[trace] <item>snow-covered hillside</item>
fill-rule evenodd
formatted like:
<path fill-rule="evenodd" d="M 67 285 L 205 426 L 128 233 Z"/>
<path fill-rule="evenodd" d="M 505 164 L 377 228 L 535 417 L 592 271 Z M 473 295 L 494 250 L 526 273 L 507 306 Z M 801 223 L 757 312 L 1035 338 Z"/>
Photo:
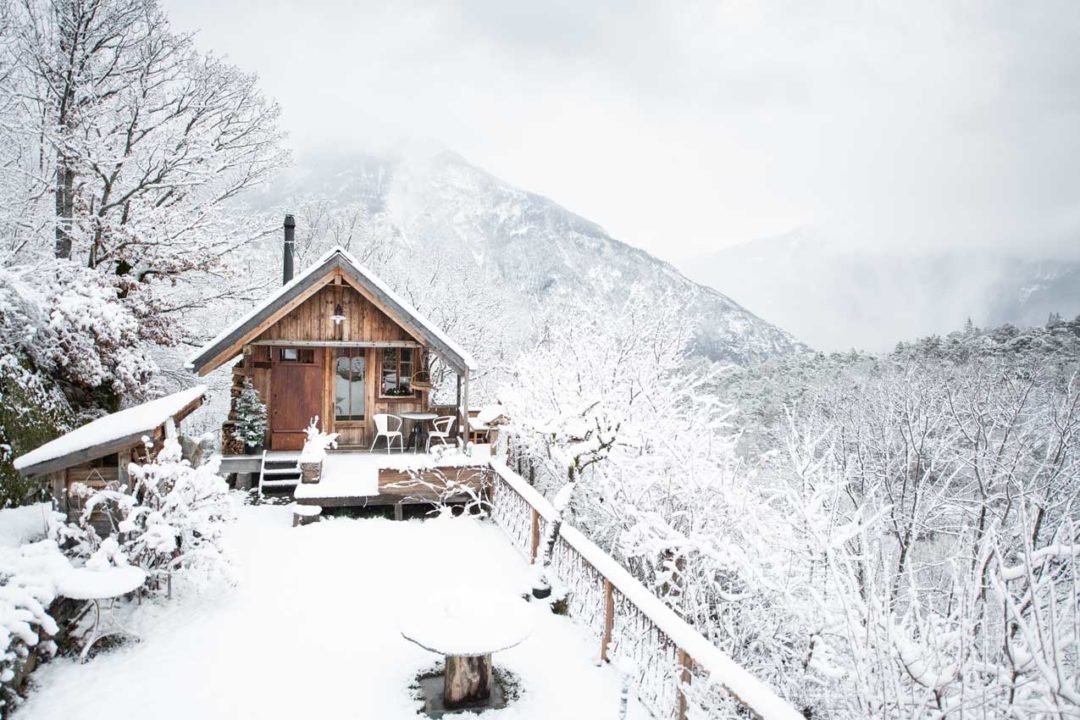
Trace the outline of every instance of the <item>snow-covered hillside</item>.
<path fill-rule="evenodd" d="M 869 244 L 863 249 L 841 248 L 817 231 L 805 229 L 787 234 L 730 247 L 679 263 L 693 280 L 718 287 L 813 346 L 825 350 L 843 350 L 856 346 L 873 351 L 890 350 L 899 340 L 949 332 L 962 326 L 969 317 L 978 326 L 1017 325 L 1041 325 L 1055 312 L 1069 319 L 1080 312 L 1080 262 L 1027 260 L 985 252 L 960 252 L 914 255 L 898 254 Z"/>
<path fill-rule="evenodd" d="M 601 227 L 540 196 L 515 188 L 446 151 L 417 157 L 344 155 L 306 159 L 262 195 L 259 202 L 266 209 L 295 211 L 302 201 L 323 203 L 329 211 L 346 209 L 363 216 L 362 229 L 340 240 L 362 256 L 364 245 L 376 237 L 389 238 L 410 248 L 405 257 L 418 264 L 441 263 L 476 271 L 508 314 L 520 314 L 523 322 L 562 299 L 584 303 L 602 316 L 632 293 L 644 303 L 666 298 L 678 303 L 695 326 L 695 348 L 712 359 L 743 364 L 802 348 L 790 334 L 766 322 L 721 293 L 690 281 L 672 266 L 610 237 Z M 267 253 L 277 251 L 276 243 L 265 248 Z"/>

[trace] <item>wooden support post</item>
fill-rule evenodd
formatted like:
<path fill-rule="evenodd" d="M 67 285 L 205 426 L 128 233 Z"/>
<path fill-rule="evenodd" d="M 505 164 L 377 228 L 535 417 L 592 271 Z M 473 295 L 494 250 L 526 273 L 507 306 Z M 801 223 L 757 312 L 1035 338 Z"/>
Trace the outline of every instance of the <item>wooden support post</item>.
<path fill-rule="evenodd" d="M 118 479 L 123 486 L 130 489 L 132 488 L 131 480 L 129 476 L 128 467 L 132 460 L 132 453 L 130 448 L 118 452 Z"/>
<path fill-rule="evenodd" d="M 531 511 L 530 553 L 530 558 L 532 562 L 536 562 L 540 543 L 540 515 L 534 507 Z"/>
<path fill-rule="evenodd" d="M 677 689 L 677 697 L 676 716 L 677 720 L 686 720 L 687 714 L 687 699 L 683 687 L 689 685 L 691 680 L 691 675 L 690 671 L 693 661 L 685 650 L 680 647 L 677 651 L 677 661 L 680 669 L 679 674 L 679 685 Z"/>
<path fill-rule="evenodd" d="M 605 577 L 603 581 L 604 607 L 604 627 L 601 642 L 600 657 L 602 661 L 606 662 L 610 661 L 609 652 L 609 648 L 613 633 L 614 621 L 614 614 L 615 610 L 614 605 L 613 586 L 610 580 Z"/>
<path fill-rule="evenodd" d="M 69 509 L 66 484 L 65 471 L 62 470 L 49 473 L 49 477 L 51 486 L 51 491 L 54 507 L 57 511 L 67 515 Z"/>
<path fill-rule="evenodd" d="M 403 507 L 401 503 L 396 503 L 394 506 L 394 519 L 397 521 L 403 521 Z"/>
<path fill-rule="evenodd" d="M 464 378 L 462 394 L 461 411 L 461 421 L 460 428 L 464 438 L 464 447 L 467 452 L 470 438 L 469 407 L 469 386 L 470 374 L 468 368 L 464 372 Z"/>

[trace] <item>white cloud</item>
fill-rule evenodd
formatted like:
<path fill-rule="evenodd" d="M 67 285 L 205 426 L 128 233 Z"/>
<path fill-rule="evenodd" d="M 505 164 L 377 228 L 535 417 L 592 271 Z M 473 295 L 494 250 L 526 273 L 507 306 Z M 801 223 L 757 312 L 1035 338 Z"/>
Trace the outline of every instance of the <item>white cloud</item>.
<path fill-rule="evenodd" d="M 376 148 L 406 137 L 433 138 L 512 183 L 545 194 L 608 228 L 615 236 L 666 257 L 815 223 L 853 243 L 903 247 L 990 246 L 1043 249 L 1054 245 L 1080 255 L 1080 4 L 1065 0 L 866 3 L 859 0 L 676 3 L 482 0 L 478 2 L 309 0 L 300 4 L 251 0 L 170 0 L 166 5 L 179 28 L 200 30 L 199 43 L 260 74 L 269 93 L 280 99 L 297 148 Z"/>

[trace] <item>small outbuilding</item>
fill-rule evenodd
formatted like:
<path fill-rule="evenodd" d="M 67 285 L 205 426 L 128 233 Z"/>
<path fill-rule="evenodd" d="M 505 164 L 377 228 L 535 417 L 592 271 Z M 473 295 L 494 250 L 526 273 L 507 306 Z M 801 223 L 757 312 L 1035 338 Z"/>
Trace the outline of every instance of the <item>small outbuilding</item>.
<path fill-rule="evenodd" d="M 69 500 L 71 485 L 81 483 L 93 488 L 102 488 L 113 482 L 129 483 L 127 468 L 131 462 L 147 462 L 153 458 L 143 439 L 149 437 L 154 448 L 159 448 L 165 437 L 174 433 L 178 424 L 202 404 L 207 391 L 203 384 L 104 416 L 71 431 L 15 459 L 12 465 L 22 476 L 48 478 L 56 509 L 71 516 L 79 510 Z"/>

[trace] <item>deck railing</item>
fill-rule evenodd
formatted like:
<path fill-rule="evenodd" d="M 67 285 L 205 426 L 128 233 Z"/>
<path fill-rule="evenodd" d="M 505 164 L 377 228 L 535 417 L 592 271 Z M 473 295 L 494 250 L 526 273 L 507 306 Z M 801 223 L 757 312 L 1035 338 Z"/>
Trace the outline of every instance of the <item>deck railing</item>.
<path fill-rule="evenodd" d="M 764 720 L 800 720 L 804 717 L 766 685 L 745 670 L 672 611 L 616 561 L 575 528 L 563 522 L 552 558 L 553 572 L 568 589 L 569 613 L 595 635 L 600 660 L 608 661 L 616 654 L 631 661 L 637 672 L 635 687 L 640 701 L 658 718 L 702 720 L 721 716 L 746 717 L 747 711 Z M 554 508 L 538 491 L 500 460 L 493 459 L 492 516 L 529 560 L 535 560 L 546 523 L 555 517 Z"/>

